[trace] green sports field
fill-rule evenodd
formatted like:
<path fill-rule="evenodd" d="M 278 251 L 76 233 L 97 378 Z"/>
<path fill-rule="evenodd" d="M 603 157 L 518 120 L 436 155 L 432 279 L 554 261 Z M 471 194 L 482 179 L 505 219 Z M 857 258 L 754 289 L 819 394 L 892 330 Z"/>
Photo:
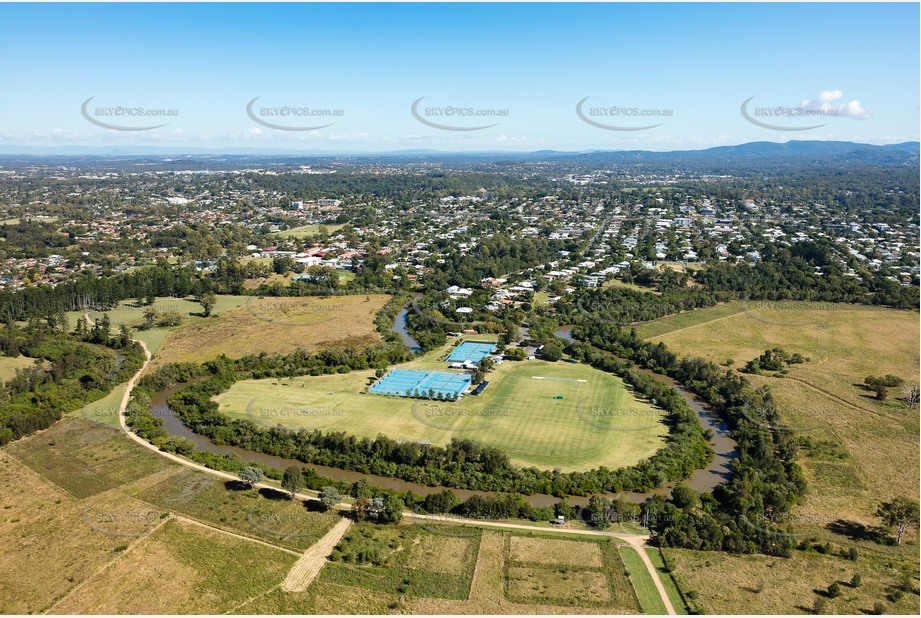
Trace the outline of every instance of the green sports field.
<path fill-rule="evenodd" d="M 216 398 L 222 411 L 233 418 L 248 418 L 262 425 L 340 431 L 369 438 L 382 434 L 398 439 L 445 444 L 455 437 L 471 439 L 504 450 L 517 465 L 567 471 L 630 465 L 650 456 L 662 446 L 667 427 L 661 422 L 663 413 L 648 402 L 635 399 L 620 378 L 580 364 L 527 361 L 499 365 L 487 378 L 490 384 L 480 396 L 464 396 L 458 403 L 439 402 L 362 393 L 375 378 L 372 371 L 325 376 L 241 381 Z M 435 359 L 443 350 L 399 367 L 408 369 L 447 370 L 447 365 Z"/>

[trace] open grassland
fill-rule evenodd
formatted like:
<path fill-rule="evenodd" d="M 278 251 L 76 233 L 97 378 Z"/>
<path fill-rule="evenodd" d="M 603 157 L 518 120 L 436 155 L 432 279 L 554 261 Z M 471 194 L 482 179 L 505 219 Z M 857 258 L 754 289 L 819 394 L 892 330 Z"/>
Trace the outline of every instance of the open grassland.
<path fill-rule="evenodd" d="M 293 238 L 300 239 L 309 236 L 315 236 L 319 234 L 321 225 L 326 228 L 328 234 L 333 234 L 343 228 L 345 224 L 311 224 L 288 229 L 278 232 L 277 235 L 286 238 Z"/>
<path fill-rule="evenodd" d="M 116 557 L 124 546 L 137 537 L 106 534 L 103 530 L 112 525 L 118 532 L 140 535 L 158 524 L 158 515 L 150 510 L 149 506 L 117 492 L 98 494 L 89 501 L 76 499 L 65 490 L 16 460 L 4 449 L 0 454 L 0 588 L 0 613 L 38 613 L 46 610 Z"/>
<path fill-rule="evenodd" d="M 787 559 L 756 555 L 737 555 L 687 550 L 665 549 L 665 555 L 681 588 L 690 596 L 699 614 L 795 614 L 812 613 L 817 599 L 825 603 L 824 614 L 872 614 L 876 602 L 882 603 L 886 614 L 918 615 L 919 609 L 917 566 L 917 545 L 907 555 L 904 564 L 878 553 L 864 554 L 855 562 L 814 552 L 795 552 L 792 558 Z M 910 565 L 912 592 L 897 593 L 903 564 Z M 827 594 L 828 586 L 836 582 L 842 593 L 834 599 Z M 861 574 L 860 586 L 854 588 L 850 583 L 855 573 Z"/>
<path fill-rule="evenodd" d="M 270 490 L 242 490 L 236 485 L 175 465 L 131 442 L 119 432 L 99 424 L 68 418 L 44 431 L 0 449 L 0 600 L 0 613 L 35 613 L 49 610 L 62 613 L 201 613 L 225 611 L 281 583 L 298 556 L 338 520 L 338 514 L 311 511 L 312 503 L 288 500 L 286 495 Z"/>
<path fill-rule="evenodd" d="M 638 324 L 634 326 L 641 337 L 649 339 L 668 333 L 672 333 L 687 328 L 717 321 L 723 318 L 736 315 L 742 312 L 743 308 L 740 303 L 728 303 L 714 306 L 709 308 L 690 311 L 651 321 Z M 720 363 L 724 359 L 719 359 Z"/>
<path fill-rule="evenodd" d="M 790 560 L 667 550 L 668 557 L 675 556 L 675 569 L 682 589 L 696 591 L 703 612 L 726 613 L 802 612 L 812 609 L 818 590 L 860 571 L 866 583 L 855 589 L 843 585 L 842 597 L 827 599 L 829 613 L 857 613 L 871 610 L 876 600 L 887 604 L 893 613 L 918 609 L 916 594 L 895 602 L 886 598 L 904 568 L 917 577 L 917 529 L 910 529 L 900 548 L 880 541 L 879 518 L 874 515 L 879 502 L 901 495 L 918 498 L 919 472 L 918 447 L 919 421 L 917 409 L 909 411 L 896 388 L 888 401 L 881 402 L 862 386 L 865 376 L 892 374 L 916 384 L 919 379 L 919 314 L 876 307 L 785 302 L 781 305 L 737 302 L 678 315 L 639 326 L 637 330 L 652 341 L 662 341 L 676 353 L 696 355 L 737 370 L 773 346 L 808 357 L 807 363 L 789 366 L 786 376 L 772 372 L 746 376 L 755 386 L 769 385 L 778 404 L 783 424 L 813 443 L 800 449 L 799 460 L 809 484 L 805 500 L 782 522 L 794 535 L 794 542 L 831 543 L 833 556 L 798 550 Z M 860 557 L 856 563 L 837 557 L 839 552 L 856 549 Z M 738 597 L 739 586 L 752 590 Z"/>
<path fill-rule="evenodd" d="M 68 416 L 79 418 L 106 425 L 116 428 L 119 428 L 119 420 L 118 409 L 127 386 L 125 383 L 117 386 L 106 396 L 94 402 L 89 403 L 75 411 L 70 412 Z"/>
<path fill-rule="evenodd" d="M 276 490 L 243 490 L 236 484 L 167 462 L 104 425 L 69 418 L 44 431 L 0 450 L 0 613 L 307 613 L 634 613 L 640 608 L 613 539 L 563 539 L 559 534 L 487 532 L 465 526 L 439 525 L 439 534 L 409 522 L 391 526 L 357 523 L 343 537 L 313 583 L 303 592 L 286 592 L 281 585 L 300 556 L 339 521 L 339 514 L 314 512 L 315 501 L 292 501 Z"/>
<path fill-rule="evenodd" d="M 53 613 L 113 614 L 118 613 L 149 614 L 196 614 L 225 612 L 276 585 L 296 560 L 295 556 L 186 522 L 171 520 L 99 572 L 55 608 Z"/>
<path fill-rule="evenodd" d="M 398 526 L 355 525 L 341 542 L 315 584 L 302 593 L 285 593 L 276 589 L 238 609 L 240 613 L 291 613 L 307 614 L 330 613 L 473 614 L 558 614 L 562 613 L 603 614 L 637 613 L 639 606 L 614 542 L 606 540 L 562 541 L 558 538 L 488 531 L 472 535 L 471 528 L 445 529 L 443 534 L 433 534 L 419 527 L 404 523 Z M 560 550 L 587 551 L 602 560 L 595 567 L 573 566 L 571 554 L 558 554 L 548 560 L 547 553 Z M 514 560 L 509 554 L 512 543 L 520 550 L 527 545 L 529 552 L 525 561 Z M 561 547 L 560 542 L 572 545 Z"/>
<path fill-rule="evenodd" d="M 24 369 L 34 365 L 35 359 L 23 356 L 12 357 L 0 356 L 0 384 L 11 379 L 15 376 L 17 369 Z"/>
<path fill-rule="evenodd" d="M 336 512 L 319 512 L 317 501 L 290 500 L 285 492 L 267 489 L 244 489 L 237 481 L 228 481 L 194 470 L 185 469 L 175 475 L 147 488 L 138 494 L 138 498 L 161 508 L 219 528 L 241 533 L 294 551 L 302 551 L 322 537 L 338 520 Z"/>
<path fill-rule="evenodd" d="M 918 498 L 919 474 L 918 444 L 919 414 L 895 399 L 901 395 L 895 388 L 891 400 L 882 403 L 861 387 L 866 376 L 893 374 L 917 385 L 919 378 L 919 320 L 918 313 L 873 307 L 786 302 L 780 306 L 753 302 L 734 303 L 687 313 L 637 327 L 640 334 L 664 343 L 674 352 L 700 356 L 721 364 L 730 359 L 737 370 L 769 348 L 780 347 L 790 353 L 800 353 L 810 359 L 804 364 L 791 365 L 786 376 L 769 373 L 745 376 L 756 386 L 768 385 L 774 393 L 784 424 L 799 434 L 820 442 L 820 447 L 801 451 L 801 462 L 811 487 L 806 503 L 797 513 L 803 520 L 833 522 L 841 518 L 870 526 L 877 504 L 900 494 Z"/>
<path fill-rule="evenodd" d="M 382 434 L 399 439 L 445 444 L 455 437 L 469 438 L 504 450 L 516 464 L 566 470 L 585 470 L 603 465 L 613 468 L 630 465 L 653 454 L 661 445 L 668 428 L 661 422 L 662 412 L 648 402 L 636 399 L 620 378 L 580 364 L 525 361 L 500 364 L 488 377 L 490 384 L 480 396 L 466 396 L 456 403 L 442 402 L 361 393 L 374 379 L 373 371 L 319 376 L 239 381 L 228 391 L 216 397 L 222 412 L 234 418 L 247 418 L 262 425 L 339 431 L 370 438 Z M 441 350 L 399 367 L 409 369 L 446 370 L 447 364 L 436 360 L 447 351 Z"/>
<path fill-rule="evenodd" d="M 86 312 L 92 320 L 96 320 L 107 314 L 112 324 L 116 326 L 124 325 L 136 327 L 144 323 L 144 312 L 149 308 L 145 304 L 139 303 L 136 299 L 120 301 L 115 308 L 107 311 L 100 311 L 90 310 Z M 155 297 L 153 304 L 148 306 L 160 313 L 174 311 L 179 313 L 184 317 L 193 317 L 202 312 L 202 306 L 192 297 L 181 298 L 171 297 Z M 219 315 L 225 311 L 240 306 L 249 300 L 249 296 L 217 295 L 215 305 L 212 311 L 212 315 Z M 85 313 L 78 311 L 67 313 L 70 326 L 74 326 L 77 319 Z"/>
<path fill-rule="evenodd" d="M 662 293 L 653 288 L 631 283 L 627 283 L 619 279 L 610 279 L 602 284 L 602 288 L 609 288 L 614 287 L 627 289 L 639 292 L 651 293 L 657 295 Z"/>
<path fill-rule="evenodd" d="M 274 353 L 289 353 L 301 348 L 312 350 L 322 347 L 366 346 L 378 341 L 380 337 L 374 326 L 374 318 L 390 297 L 378 294 L 328 297 L 249 298 L 241 305 L 212 318 L 196 319 L 169 333 L 157 355 L 157 363 L 180 362 L 203 362 L 223 354 L 236 358 L 261 352 Z"/>
<path fill-rule="evenodd" d="M 137 447 L 115 429 L 73 418 L 67 418 L 56 424 L 52 428 L 11 444 L 5 447 L 9 454 L 74 497 L 80 499 L 108 491 L 164 469 L 170 465 L 164 459 L 149 451 Z"/>
<path fill-rule="evenodd" d="M 211 320 L 201 317 L 202 306 L 193 298 L 156 297 L 151 307 L 159 313 L 176 312 L 183 316 L 183 324 L 176 327 L 154 327 L 147 330 L 138 329 L 144 324 L 144 313 L 148 307 L 135 300 L 122 301 L 114 308 L 108 311 L 75 311 L 67 313 L 69 327 L 73 329 L 78 319 L 87 314 L 93 323 L 104 315 L 109 317 L 114 331 L 123 325 L 132 328 L 134 337 L 144 342 L 152 354 L 156 352 L 170 333 L 184 328 L 197 322 Z M 218 295 L 211 316 L 218 316 L 225 311 L 238 307 L 252 298 L 247 296 Z"/>

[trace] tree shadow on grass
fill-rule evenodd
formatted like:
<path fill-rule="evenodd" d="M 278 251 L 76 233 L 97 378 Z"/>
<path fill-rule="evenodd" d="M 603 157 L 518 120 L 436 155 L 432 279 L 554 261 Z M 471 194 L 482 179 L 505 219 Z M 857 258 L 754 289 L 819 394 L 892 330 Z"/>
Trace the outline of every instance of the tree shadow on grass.
<path fill-rule="evenodd" d="M 241 480 L 229 480 L 224 483 L 225 490 L 234 491 L 246 491 L 252 488 L 248 484 Z"/>
<path fill-rule="evenodd" d="M 328 510 L 319 500 L 315 499 L 308 499 L 303 502 L 303 505 L 306 510 L 310 512 L 325 512 Z"/>
<path fill-rule="evenodd" d="M 838 519 L 828 524 L 826 528 L 834 533 L 843 535 L 853 540 L 867 540 L 886 545 L 892 545 L 894 542 L 889 536 L 885 528 L 869 526 L 856 522 L 842 519 Z"/>
<path fill-rule="evenodd" d="M 281 490 L 276 489 L 272 488 L 267 488 L 263 487 L 258 490 L 258 493 L 263 497 L 269 500 L 277 501 L 284 500 L 290 500 L 290 494 Z"/>

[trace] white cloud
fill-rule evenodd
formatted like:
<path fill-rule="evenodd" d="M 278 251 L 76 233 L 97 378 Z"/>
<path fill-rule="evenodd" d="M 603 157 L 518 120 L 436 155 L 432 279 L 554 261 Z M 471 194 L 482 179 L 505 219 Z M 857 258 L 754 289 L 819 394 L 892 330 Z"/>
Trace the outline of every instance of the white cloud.
<path fill-rule="evenodd" d="M 840 117 L 848 117 L 856 119 L 868 119 L 872 117 L 871 112 L 863 107 L 859 100 L 854 99 L 846 102 L 843 101 L 844 94 L 841 89 L 822 91 L 816 99 L 805 100 L 801 103 L 801 107 L 810 110 L 819 110 L 829 112 L 834 112 Z"/>

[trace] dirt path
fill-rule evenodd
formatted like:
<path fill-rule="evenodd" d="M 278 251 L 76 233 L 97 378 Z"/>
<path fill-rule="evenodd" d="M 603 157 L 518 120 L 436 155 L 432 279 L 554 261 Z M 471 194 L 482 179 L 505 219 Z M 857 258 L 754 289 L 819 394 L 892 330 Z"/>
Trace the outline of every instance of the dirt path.
<path fill-rule="evenodd" d="M 505 529 L 513 529 L 551 533 L 613 537 L 629 542 L 636 540 L 642 543 L 648 539 L 648 535 L 619 533 L 597 530 L 550 528 L 500 522 L 495 522 L 479 520 L 473 521 L 466 519 L 440 515 L 425 515 L 409 512 L 403 516 L 412 519 L 418 519 L 430 521 L 439 521 L 447 523 L 470 525 L 477 527 L 485 527 Z"/>
<path fill-rule="evenodd" d="M 301 592 L 305 590 L 320 572 L 327 561 L 328 557 L 351 525 L 352 520 L 348 518 L 342 518 L 338 523 L 313 545 L 309 547 L 291 569 L 281 586 L 282 590 L 288 592 Z"/>
<path fill-rule="evenodd" d="M 173 517 L 178 521 L 184 524 L 198 526 L 209 530 L 216 533 L 227 535 L 249 542 L 254 543 L 276 550 L 297 556 L 302 555 L 294 551 L 268 542 L 221 528 L 185 516 L 173 514 Z"/>
<path fill-rule="evenodd" d="M 483 521 L 477 521 L 475 526 L 497 528 L 526 530 L 534 532 L 554 532 L 587 536 L 617 537 L 637 547 L 666 607 L 673 615 L 675 612 L 654 566 L 642 548 L 649 535 L 639 534 L 620 534 L 606 531 L 569 529 L 563 530 L 555 530 L 534 526 Z M 325 563 L 325 558 L 345 532 L 349 524 L 340 523 L 316 544 L 308 549 L 286 578 L 283 588 L 293 590 L 303 581 L 304 588 L 313 579 Z M 238 475 L 211 469 L 173 454 L 161 450 L 131 431 L 126 424 L 125 411 L 134 387 L 151 361 L 152 356 L 144 342 L 139 341 L 144 351 L 146 359 L 143 365 L 128 382 L 119 407 L 119 424 L 124 433 L 137 444 L 154 452 L 158 455 L 179 464 L 211 475 L 230 480 L 238 480 Z M 345 526 L 321 559 L 307 560 L 308 553 L 316 547 L 318 552 L 325 545 L 320 545 L 341 525 Z M 404 517 L 470 525 L 472 521 L 444 516 L 421 515 L 410 512 L 403 512 Z M 313 567 L 303 566 L 304 574 L 295 577 L 295 572 L 302 561 L 320 565 L 312 574 Z M 256 487 L 278 490 L 275 486 L 265 483 L 256 483 Z M 294 496 L 303 500 L 314 499 L 315 496 L 299 493 Z M 345 510 L 351 506 L 346 503 L 339 503 L 338 508 Z M 287 588 L 290 579 L 292 588 Z"/>
<path fill-rule="evenodd" d="M 43 613 L 50 614 L 60 605 L 70 598 L 78 591 L 90 582 L 97 576 L 131 553 L 135 548 L 144 543 L 156 532 L 173 518 L 169 517 L 159 521 L 156 526 L 141 536 L 131 541 L 126 549 L 116 554 L 116 557 L 103 565 L 92 574 L 70 590 Z"/>
<path fill-rule="evenodd" d="M 666 608 L 668 615 L 676 615 L 677 613 L 671 601 L 655 567 L 645 549 L 643 540 L 638 538 L 626 540 L 637 552 L 645 565 L 662 600 Z"/>

